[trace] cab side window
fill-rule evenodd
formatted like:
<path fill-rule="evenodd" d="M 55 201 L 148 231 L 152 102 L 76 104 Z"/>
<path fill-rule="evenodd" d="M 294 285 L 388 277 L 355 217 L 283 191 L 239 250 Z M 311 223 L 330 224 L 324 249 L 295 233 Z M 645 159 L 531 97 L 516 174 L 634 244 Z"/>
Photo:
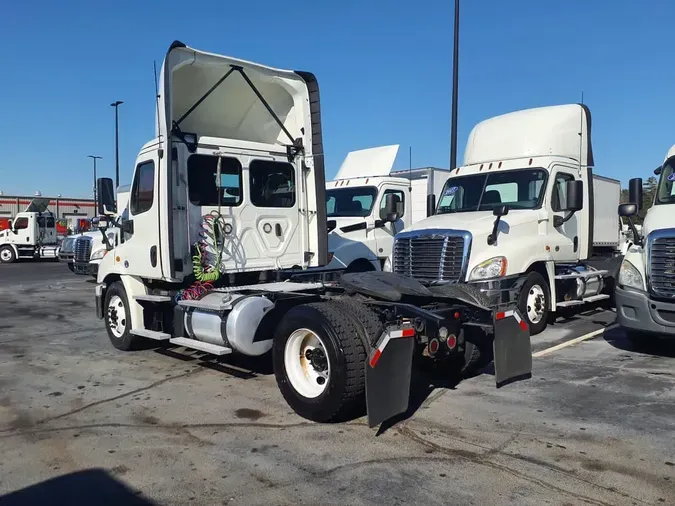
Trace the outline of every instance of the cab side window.
<path fill-rule="evenodd" d="M 130 205 L 132 215 L 139 215 L 151 209 L 154 201 L 154 178 L 155 166 L 154 161 L 149 161 L 141 163 L 137 166 L 134 180 L 131 192 Z"/>
<path fill-rule="evenodd" d="M 22 218 L 18 218 L 15 220 L 14 229 L 17 230 L 27 229 L 28 227 L 28 218 L 26 217 L 20 217 Z"/>
<path fill-rule="evenodd" d="M 576 178 L 570 174 L 559 172 L 556 175 L 551 197 L 551 209 L 555 212 L 560 212 L 567 209 L 567 204 L 566 185 L 567 181 L 572 181 Z"/>

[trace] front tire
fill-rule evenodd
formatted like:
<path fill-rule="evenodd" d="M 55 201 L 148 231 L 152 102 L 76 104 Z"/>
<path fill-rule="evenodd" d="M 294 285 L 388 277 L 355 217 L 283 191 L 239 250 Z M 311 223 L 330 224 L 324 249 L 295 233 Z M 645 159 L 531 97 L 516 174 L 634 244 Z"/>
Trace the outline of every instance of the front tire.
<path fill-rule="evenodd" d="M 13 248 L 10 246 L 3 246 L 0 250 L 0 263 L 12 263 L 16 261 L 16 255 Z"/>
<path fill-rule="evenodd" d="M 105 297 L 104 314 L 104 318 L 109 339 L 115 348 L 124 351 L 130 351 L 137 345 L 137 338 L 130 333 L 131 325 L 130 312 L 126 292 L 122 282 L 116 281 L 107 289 Z"/>
<path fill-rule="evenodd" d="M 278 386 L 287 403 L 299 416 L 317 422 L 325 422 L 343 420 L 362 410 L 365 403 L 365 371 L 366 351 L 361 334 L 363 330 L 356 326 L 342 304 L 325 302 L 296 306 L 286 313 L 277 327 L 273 347 L 273 367 Z"/>
<path fill-rule="evenodd" d="M 548 322 L 551 304 L 550 301 L 550 289 L 546 280 L 539 272 L 530 272 L 527 276 L 519 296 L 518 309 L 528 322 L 531 336 L 536 335 L 544 331 L 547 326 Z"/>

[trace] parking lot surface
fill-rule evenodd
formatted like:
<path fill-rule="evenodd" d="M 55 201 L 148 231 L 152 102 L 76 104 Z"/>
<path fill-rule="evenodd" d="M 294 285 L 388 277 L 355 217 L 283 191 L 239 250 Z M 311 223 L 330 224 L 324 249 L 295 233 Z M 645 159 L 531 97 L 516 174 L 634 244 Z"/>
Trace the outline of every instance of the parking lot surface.
<path fill-rule="evenodd" d="M 416 391 L 412 411 L 378 433 L 361 419 L 341 424 L 315 424 L 297 417 L 280 397 L 268 360 L 248 361 L 234 358 L 218 361 L 196 352 L 165 348 L 123 353 L 110 346 L 103 324 L 94 317 L 93 279 L 74 275 L 61 263 L 23 263 L 0 268 L 0 504 L 383 504 L 616 505 L 675 504 L 675 352 L 668 346 L 649 352 L 634 351 L 613 323 L 611 311 L 588 312 L 550 327 L 543 335 L 534 337 L 533 379 L 496 390 L 489 371 L 454 386 Z M 605 332 L 567 347 L 564 343 L 607 327 Z"/>

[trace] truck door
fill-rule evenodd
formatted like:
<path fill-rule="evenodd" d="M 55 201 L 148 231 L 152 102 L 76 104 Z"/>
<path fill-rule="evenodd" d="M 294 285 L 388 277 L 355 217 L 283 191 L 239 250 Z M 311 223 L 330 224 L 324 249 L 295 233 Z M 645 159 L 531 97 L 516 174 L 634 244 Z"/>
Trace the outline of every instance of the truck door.
<path fill-rule="evenodd" d="M 579 241 L 578 234 L 579 226 L 577 213 L 569 220 L 557 229 L 554 225 L 554 215 L 563 217 L 567 214 L 566 210 L 566 185 L 567 181 L 575 180 L 575 176 L 570 171 L 559 168 L 554 168 L 552 175 L 552 183 L 550 186 L 549 197 L 550 219 L 548 223 L 548 233 L 551 256 L 555 262 L 576 262 L 579 257 Z"/>
<path fill-rule="evenodd" d="M 36 226 L 35 220 L 30 216 L 17 216 L 14 222 L 13 227 L 14 232 L 11 237 L 11 242 L 18 245 L 30 245 L 34 244 L 33 237 L 35 237 L 35 231 L 33 230 Z"/>
<path fill-rule="evenodd" d="M 139 154 L 133 178 L 130 197 L 128 218 L 132 223 L 133 229 L 132 233 L 124 233 L 125 240 L 116 251 L 115 263 L 120 265 L 122 273 L 153 278 L 161 278 L 160 237 L 161 232 L 160 228 L 159 211 L 160 204 L 158 196 L 159 162 L 156 150 Z"/>
<path fill-rule="evenodd" d="M 377 256 L 383 260 L 390 256 L 393 248 L 394 236 L 405 228 L 406 224 L 411 224 L 411 210 L 410 203 L 406 198 L 409 189 L 398 186 L 385 186 L 378 196 L 378 200 L 374 208 L 375 220 L 384 218 L 383 212 L 385 207 L 386 197 L 389 194 L 394 194 L 399 200 L 399 219 L 393 223 L 387 223 L 383 226 L 374 228 L 374 235 L 376 240 Z"/>

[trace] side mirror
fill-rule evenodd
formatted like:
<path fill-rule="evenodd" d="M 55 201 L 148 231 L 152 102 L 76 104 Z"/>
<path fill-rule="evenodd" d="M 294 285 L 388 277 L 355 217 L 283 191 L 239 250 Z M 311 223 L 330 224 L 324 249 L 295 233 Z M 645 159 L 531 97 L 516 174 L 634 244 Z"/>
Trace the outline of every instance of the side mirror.
<path fill-rule="evenodd" d="M 634 178 L 629 180 L 629 202 L 636 205 L 638 211 L 642 209 L 643 205 L 643 186 L 641 178 Z"/>
<path fill-rule="evenodd" d="M 626 203 L 618 206 L 618 212 L 619 216 L 624 217 L 632 217 L 638 213 L 638 208 L 637 204 L 631 203 Z"/>
<path fill-rule="evenodd" d="M 427 217 L 431 216 L 435 214 L 436 206 L 436 198 L 435 194 L 432 193 L 427 196 Z"/>
<path fill-rule="evenodd" d="M 509 211 L 509 206 L 504 204 L 501 204 L 496 206 L 493 210 L 493 214 L 494 216 L 501 217 L 507 215 Z"/>
<path fill-rule="evenodd" d="M 98 207 L 98 215 L 108 215 L 116 213 L 116 207 L 113 182 L 111 178 L 97 178 L 97 185 Z"/>
<path fill-rule="evenodd" d="M 399 199 L 394 193 L 390 193 L 385 195 L 385 206 L 381 209 L 380 214 L 380 219 L 385 222 L 395 222 L 399 217 L 398 207 Z"/>
<path fill-rule="evenodd" d="M 662 170 L 662 166 L 658 166 L 660 167 L 655 168 L 653 172 L 655 174 L 653 175 L 659 176 L 661 174 Z"/>
<path fill-rule="evenodd" d="M 566 211 L 570 212 L 574 212 L 579 211 L 583 209 L 583 182 L 580 180 L 575 180 L 571 181 L 567 181 L 566 186 Z"/>

